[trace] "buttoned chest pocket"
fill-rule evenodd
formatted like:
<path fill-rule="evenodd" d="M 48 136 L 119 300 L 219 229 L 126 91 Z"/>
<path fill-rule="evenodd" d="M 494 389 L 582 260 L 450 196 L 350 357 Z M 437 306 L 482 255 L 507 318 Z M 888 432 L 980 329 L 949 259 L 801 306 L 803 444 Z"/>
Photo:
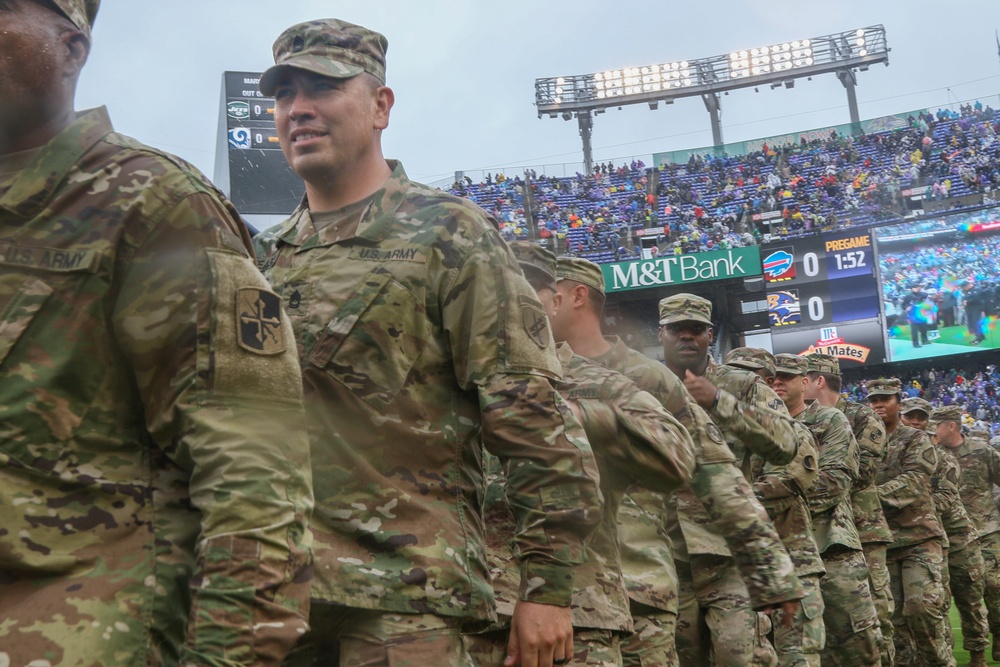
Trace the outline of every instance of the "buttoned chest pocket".
<path fill-rule="evenodd" d="M 360 398 L 380 412 L 385 412 L 406 385 L 412 368 L 427 345 L 430 328 L 424 303 L 420 301 L 387 270 L 381 267 L 372 270 L 342 305 L 323 331 L 308 359 L 311 364 L 323 369 Z"/>
<path fill-rule="evenodd" d="M 53 290 L 48 284 L 37 278 L 28 278 L 0 311 L 0 367 L 3 366 L 13 348 L 24 335 L 29 326 L 50 296 Z"/>

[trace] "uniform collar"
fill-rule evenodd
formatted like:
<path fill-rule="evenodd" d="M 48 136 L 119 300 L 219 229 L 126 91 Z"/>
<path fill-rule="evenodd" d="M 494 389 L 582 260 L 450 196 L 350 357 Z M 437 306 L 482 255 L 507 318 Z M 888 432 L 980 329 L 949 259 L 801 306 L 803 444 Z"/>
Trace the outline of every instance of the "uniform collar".
<path fill-rule="evenodd" d="M 45 146 L 32 164 L 24 169 L 4 196 L 0 198 L 0 208 L 24 218 L 33 218 L 46 207 L 58 186 L 63 182 L 70 171 L 93 146 L 113 130 L 106 108 L 100 107 L 77 113 L 76 119 Z"/>
<path fill-rule="evenodd" d="M 365 209 L 353 237 L 341 237 L 330 225 L 312 236 L 302 233 L 302 229 L 313 227 L 307 200 L 305 196 L 299 206 L 282 226 L 278 233 L 278 238 L 285 244 L 299 247 L 303 250 L 314 247 L 327 246 L 353 238 L 360 238 L 376 243 L 385 239 L 391 230 L 395 214 L 403 200 L 410 183 L 401 163 L 396 160 L 385 160 L 392 171 L 389 178 L 380 190 L 375 193 L 369 206 Z"/>

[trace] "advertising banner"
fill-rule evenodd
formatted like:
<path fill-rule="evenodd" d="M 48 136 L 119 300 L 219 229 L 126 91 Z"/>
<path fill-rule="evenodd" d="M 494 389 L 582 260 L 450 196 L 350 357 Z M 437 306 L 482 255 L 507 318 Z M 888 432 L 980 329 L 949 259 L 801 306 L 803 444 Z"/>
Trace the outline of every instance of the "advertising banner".
<path fill-rule="evenodd" d="M 877 318 L 865 321 L 833 325 L 824 327 L 802 328 L 788 332 L 772 329 L 772 348 L 775 353 L 806 354 L 813 352 L 819 352 L 839 357 L 843 369 L 883 363 L 886 359 L 881 323 Z"/>
<path fill-rule="evenodd" d="M 760 251 L 756 245 L 742 248 L 683 255 L 668 255 L 650 259 L 601 265 L 608 293 L 744 277 L 759 277 L 761 273 Z"/>

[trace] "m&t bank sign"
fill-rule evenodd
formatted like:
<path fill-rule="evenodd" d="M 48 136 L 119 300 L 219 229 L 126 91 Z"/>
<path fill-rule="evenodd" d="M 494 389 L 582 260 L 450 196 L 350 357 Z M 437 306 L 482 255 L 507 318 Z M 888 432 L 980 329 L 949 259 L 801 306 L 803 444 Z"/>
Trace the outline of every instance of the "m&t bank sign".
<path fill-rule="evenodd" d="M 601 265 L 607 292 L 615 292 L 743 277 L 760 277 L 762 272 L 759 247 L 750 247 L 683 255 L 671 255 L 645 260 Z"/>

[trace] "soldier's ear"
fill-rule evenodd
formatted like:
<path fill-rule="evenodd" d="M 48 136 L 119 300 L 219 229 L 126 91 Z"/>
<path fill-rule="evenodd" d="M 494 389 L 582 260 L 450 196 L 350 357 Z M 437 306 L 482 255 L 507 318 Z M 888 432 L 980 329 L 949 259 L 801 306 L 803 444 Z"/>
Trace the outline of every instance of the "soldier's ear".
<path fill-rule="evenodd" d="M 60 43 L 65 51 L 65 57 L 63 63 L 63 76 L 68 79 L 77 80 L 87 60 L 91 44 L 88 36 L 83 31 L 67 29 L 60 36 Z"/>

